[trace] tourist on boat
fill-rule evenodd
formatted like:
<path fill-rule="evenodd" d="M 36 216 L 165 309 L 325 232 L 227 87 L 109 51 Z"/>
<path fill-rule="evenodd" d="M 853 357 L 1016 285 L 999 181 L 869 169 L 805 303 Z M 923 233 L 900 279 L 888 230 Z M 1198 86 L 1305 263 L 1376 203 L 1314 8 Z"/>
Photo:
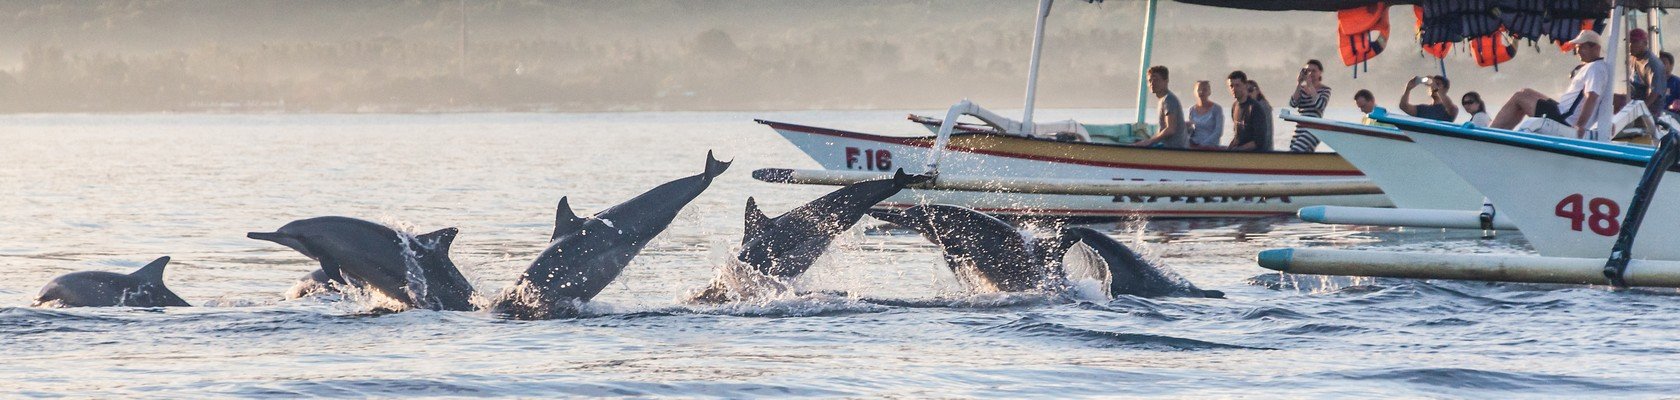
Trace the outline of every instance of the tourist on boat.
<path fill-rule="evenodd" d="M 1618 110 L 1629 100 L 1643 100 L 1653 115 L 1659 115 L 1666 94 L 1665 67 L 1659 56 L 1650 50 L 1648 36 L 1644 30 L 1635 28 L 1628 33 L 1628 61 L 1629 73 L 1625 99 L 1618 99 L 1616 106 Z"/>
<path fill-rule="evenodd" d="M 1199 80 L 1194 86 L 1196 101 L 1189 110 L 1187 125 L 1190 135 L 1190 145 L 1195 148 L 1220 148 L 1220 139 L 1223 133 L 1224 117 L 1222 107 L 1210 100 L 1211 90 L 1210 82 L 1206 80 Z"/>
<path fill-rule="evenodd" d="M 1416 117 L 1448 122 L 1455 120 L 1458 114 L 1459 110 L 1452 102 L 1447 92 L 1450 87 L 1450 82 L 1445 77 L 1437 75 L 1436 76 L 1416 77 L 1409 81 L 1399 103 L 1399 109 L 1408 115 Z M 1420 85 L 1428 86 L 1429 102 L 1425 104 L 1412 104 L 1410 99 L 1413 89 Z"/>
<path fill-rule="evenodd" d="M 1235 71 L 1228 75 L 1227 83 L 1236 102 L 1232 106 L 1232 123 L 1234 130 L 1233 138 L 1228 148 L 1232 150 L 1251 151 L 1269 151 L 1271 147 L 1270 131 L 1266 129 L 1270 119 L 1270 114 L 1263 109 L 1258 100 L 1249 94 L 1252 88 L 1245 73 L 1241 71 Z"/>
<path fill-rule="evenodd" d="M 1662 103 L 1662 107 L 1671 112 L 1680 112 L 1680 76 L 1673 75 L 1673 70 L 1675 66 L 1673 54 L 1665 51 L 1660 53 L 1659 57 L 1663 64 L 1664 70 L 1664 75 L 1667 75 L 1665 89 L 1666 95 Z"/>
<path fill-rule="evenodd" d="M 1262 119 L 1263 134 L 1266 139 L 1266 146 L 1258 151 L 1273 151 L 1271 145 L 1275 131 L 1274 121 L 1272 117 L 1275 115 L 1274 107 L 1265 96 L 1257 80 L 1248 80 L 1250 97 L 1256 101 L 1263 117 Z"/>
<path fill-rule="evenodd" d="M 1583 30 L 1577 37 L 1568 43 L 1575 44 L 1577 55 L 1581 62 L 1571 74 L 1571 79 L 1566 91 L 1556 100 L 1530 88 L 1523 89 L 1512 95 L 1496 115 L 1491 126 L 1500 129 L 1513 129 L 1527 116 L 1549 119 L 1573 128 L 1576 137 L 1587 138 L 1587 127 L 1593 123 L 1597 109 L 1603 85 L 1611 80 L 1611 69 L 1602 57 L 1602 40 L 1599 34 L 1591 30 Z"/>
<path fill-rule="evenodd" d="M 1485 106 L 1478 92 L 1472 91 L 1464 94 L 1461 101 L 1463 112 L 1470 115 L 1469 122 L 1474 126 L 1482 128 L 1488 127 L 1491 122 L 1491 118 L 1485 108 Z"/>
<path fill-rule="evenodd" d="M 1369 117 L 1369 114 L 1375 110 L 1376 104 L 1373 93 L 1366 89 L 1360 89 L 1354 95 L 1354 103 L 1362 115 L 1362 124 L 1372 126 L 1392 126 L 1392 125 L 1380 122 Z"/>
<path fill-rule="evenodd" d="M 1319 60 L 1313 59 L 1307 62 L 1298 75 L 1297 87 L 1290 99 L 1289 105 L 1295 108 L 1298 115 L 1317 118 L 1321 117 L 1330 100 L 1331 94 L 1331 88 L 1322 84 L 1323 65 Z M 1290 152 L 1314 152 L 1319 143 L 1319 139 L 1298 124 L 1290 144 Z"/>
<path fill-rule="evenodd" d="M 1136 142 L 1133 146 L 1146 147 L 1185 148 L 1189 145 L 1189 136 L 1186 132 L 1183 112 L 1180 101 L 1168 88 L 1168 78 L 1169 72 L 1166 66 L 1151 66 L 1147 71 L 1147 80 L 1149 91 L 1158 98 L 1158 117 L 1157 121 L 1159 130 L 1155 136 Z"/>

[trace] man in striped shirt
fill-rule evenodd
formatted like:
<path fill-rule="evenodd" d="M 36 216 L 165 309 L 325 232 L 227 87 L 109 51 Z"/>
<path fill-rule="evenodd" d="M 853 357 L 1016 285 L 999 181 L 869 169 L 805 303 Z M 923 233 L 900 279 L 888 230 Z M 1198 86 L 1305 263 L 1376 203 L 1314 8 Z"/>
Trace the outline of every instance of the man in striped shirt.
<path fill-rule="evenodd" d="M 1331 88 L 1322 84 L 1323 65 L 1318 59 L 1308 60 L 1298 76 L 1297 88 L 1290 98 L 1289 105 L 1296 108 L 1298 115 L 1310 117 L 1321 117 L 1331 97 Z M 1308 131 L 1298 126 L 1290 143 L 1290 152 L 1314 152 L 1320 141 Z"/>

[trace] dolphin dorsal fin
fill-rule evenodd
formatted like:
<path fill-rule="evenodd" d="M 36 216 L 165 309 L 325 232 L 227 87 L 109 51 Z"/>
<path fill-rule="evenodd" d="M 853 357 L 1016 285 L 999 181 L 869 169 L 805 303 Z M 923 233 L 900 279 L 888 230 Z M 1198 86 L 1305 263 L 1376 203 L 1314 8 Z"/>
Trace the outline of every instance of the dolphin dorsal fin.
<path fill-rule="evenodd" d="M 453 240 L 455 239 L 458 233 L 458 229 L 454 227 L 449 227 L 433 232 L 420 235 L 415 237 L 416 241 L 424 247 L 426 251 L 433 253 L 447 253 Z"/>
<path fill-rule="evenodd" d="M 170 260 L 169 256 L 164 256 L 155 260 L 129 275 L 129 276 L 155 282 L 161 282 L 164 270 Z"/>
<path fill-rule="evenodd" d="M 555 225 L 550 241 L 555 240 L 564 235 L 580 231 L 586 219 L 578 217 L 573 211 L 569 205 L 568 198 L 563 196 L 558 205 L 556 214 Z"/>
<path fill-rule="evenodd" d="M 761 234 L 766 229 L 770 222 L 770 218 L 765 215 L 758 207 L 754 198 L 749 197 L 746 204 L 745 213 L 745 228 L 742 242 L 744 243 Z"/>

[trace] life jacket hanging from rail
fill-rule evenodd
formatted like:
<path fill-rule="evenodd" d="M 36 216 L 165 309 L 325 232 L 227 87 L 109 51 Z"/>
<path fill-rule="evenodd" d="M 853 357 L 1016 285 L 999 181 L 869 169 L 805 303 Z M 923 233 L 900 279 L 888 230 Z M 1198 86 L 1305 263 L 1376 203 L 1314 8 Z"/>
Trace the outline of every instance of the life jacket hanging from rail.
<path fill-rule="evenodd" d="M 1340 56 L 1345 66 L 1350 66 L 1365 63 L 1379 54 L 1385 49 L 1390 30 L 1386 3 L 1379 2 L 1370 5 L 1337 11 Z M 1356 78 L 1358 70 L 1354 71 Z"/>
<path fill-rule="evenodd" d="M 1499 64 L 1509 62 L 1514 56 L 1516 52 L 1516 47 L 1507 37 L 1505 29 L 1501 28 L 1492 34 L 1470 39 L 1468 43 L 1472 56 L 1480 67 L 1493 67 L 1497 72 Z"/>
<path fill-rule="evenodd" d="M 1442 42 L 1432 44 L 1422 44 L 1421 46 L 1423 51 L 1437 60 L 1442 76 L 1447 76 L 1444 62 L 1444 58 L 1449 54 L 1453 46 L 1453 42 Z M 1425 12 L 1422 5 L 1414 5 L 1414 11 L 1419 42 L 1423 43 L 1424 23 L 1424 18 Z"/>

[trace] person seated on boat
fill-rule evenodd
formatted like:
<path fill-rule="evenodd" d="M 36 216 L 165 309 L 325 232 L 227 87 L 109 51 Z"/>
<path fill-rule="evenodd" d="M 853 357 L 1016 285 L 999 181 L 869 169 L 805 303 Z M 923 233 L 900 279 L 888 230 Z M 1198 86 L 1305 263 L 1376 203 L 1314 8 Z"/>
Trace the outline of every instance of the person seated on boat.
<path fill-rule="evenodd" d="M 1450 87 L 1450 82 L 1444 76 L 1437 76 L 1415 77 L 1408 82 L 1399 103 L 1399 109 L 1406 114 L 1411 116 L 1448 122 L 1455 120 L 1459 110 L 1451 101 L 1447 92 Z M 1410 99 L 1413 89 L 1420 85 L 1428 86 L 1429 102 L 1425 104 L 1412 104 Z"/>
<path fill-rule="evenodd" d="M 1526 117 L 1546 118 L 1574 129 L 1576 137 L 1587 138 L 1587 127 L 1593 124 L 1602 90 L 1611 79 L 1611 67 L 1603 60 L 1601 37 L 1593 30 L 1583 30 L 1577 37 L 1569 42 L 1575 45 L 1578 58 L 1581 62 L 1571 74 L 1571 80 L 1565 92 L 1555 100 L 1528 87 L 1513 94 L 1496 115 L 1491 126 L 1500 129 L 1513 129 Z"/>
<path fill-rule="evenodd" d="M 1206 80 L 1199 80 L 1194 86 L 1196 101 L 1188 112 L 1187 126 L 1190 133 L 1190 144 L 1192 148 L 1221 148 L 1220 139 L 1223 133 L 1224 117 L 1222 107 L 1210 100 L 1211 90 L 1210 82 Z"/>
<path fill-rule="evenodd" d="M 1366 89 L 1360 89 L 1354 95 L 1354 103 L 1362 115 L 1361 124 L 1371 126 L 1382 126 L 1393 127 L 1391 125 L 1377 121 L 1369 117 L 1369 114 L 1376 109 L 1376 103 L 1373 93 Z"/>
<path fill-rule="evenodd" d="M 1487 128 L 1491 122 L 1491 118 L 1485 108 L 1485 106 L 1478 92 L 1471 91 L 1464 94 L 1461 99 L 1462 111 L 1470 116 L 1469 121 L 1472 125 L 1481 128 Z"/>
<path fill-rule="evenodd" d="M 1227 83 L 1233 96 L 1236 100 L 1232 107 L 1232 119 L 1234 131 L 1233 138 L 1227 149 L 1245 151 L 1271 151 L 1271 138 L 1267 129 L 1271 115 L 1263 109 L 1258 99 L 1250 95 L 1252 88 L 1245 73 L 1241 71 L 1235 71 L 1228 75 Z"/>
<path fill-rule="evenodd" d="M 1674 65 L 1674 55 L 1665 51 L 1660 53 L 1659 57 L 1664 68 L 1663 74 L 1667 77 L 1665 81 L 1665 97 L 1661 104 L 1662 107 L 1670 112 L 1680 113 L 1680 76 L 1673 75 Z"/>
<path fill-rule="evenodd" d="M 1323 64 L 1318 60 L 1312 59 L 1307 61 L 1298 75 L 1297 86 L 1289 101 L 1289 106 L 1294 107 L 1298 115 L 1317 118 L 1321 117 L 1331 98 L 1331 88 L 1322 83 Z M 1295 131 L 1290 143 L 1290 152 L 1314 152 L 1319 143 L 1319 139 L 1311 133 L 1297 124 Z"/>
<path fill-rule="evenodd" d="M 1651 51 L 1647 34 L 1644 30 L 1635 28 L 1628 33 L 1628 76 L 1625 95 L 1617 95 L 1614 102 L 1616 111 L 1632 100 L 1642 100 L 1652 115 L 1659 115 L 1659 111 L 1663 109 L 1662 102 L 1666 96 L 1665 67 L 1659 56 Z"/>
<path fill-rule="evenodd" d="M 1183 112 L 1181 104 L 1177 97 L 1168 88 L 1168 78 L 1169 72 L 1166 66 L 1155 65 L 1150 67 L 1147 71 L 1147 80 L 1149 91 L 1158 98 L 1158 117 L 1157 122 L 1159 129 L 1155 136 L 1133 143 L 1134 146 L 1145 147 L 1188 148 L 1189 136 L 1186 131 Z"/>
<path fill-rule="evenodd" d="M 1255 80 L 1249 80 L 1250 96 L 1259 104 L 1263 117 L 1263 134 L 1267 139 L 1267 146 L 1261 151 L 1272 151 L 1274 150 L 1270 145 L 1275 134 L 1274 108 L 1262 91 L 1259 83 Z"/>

